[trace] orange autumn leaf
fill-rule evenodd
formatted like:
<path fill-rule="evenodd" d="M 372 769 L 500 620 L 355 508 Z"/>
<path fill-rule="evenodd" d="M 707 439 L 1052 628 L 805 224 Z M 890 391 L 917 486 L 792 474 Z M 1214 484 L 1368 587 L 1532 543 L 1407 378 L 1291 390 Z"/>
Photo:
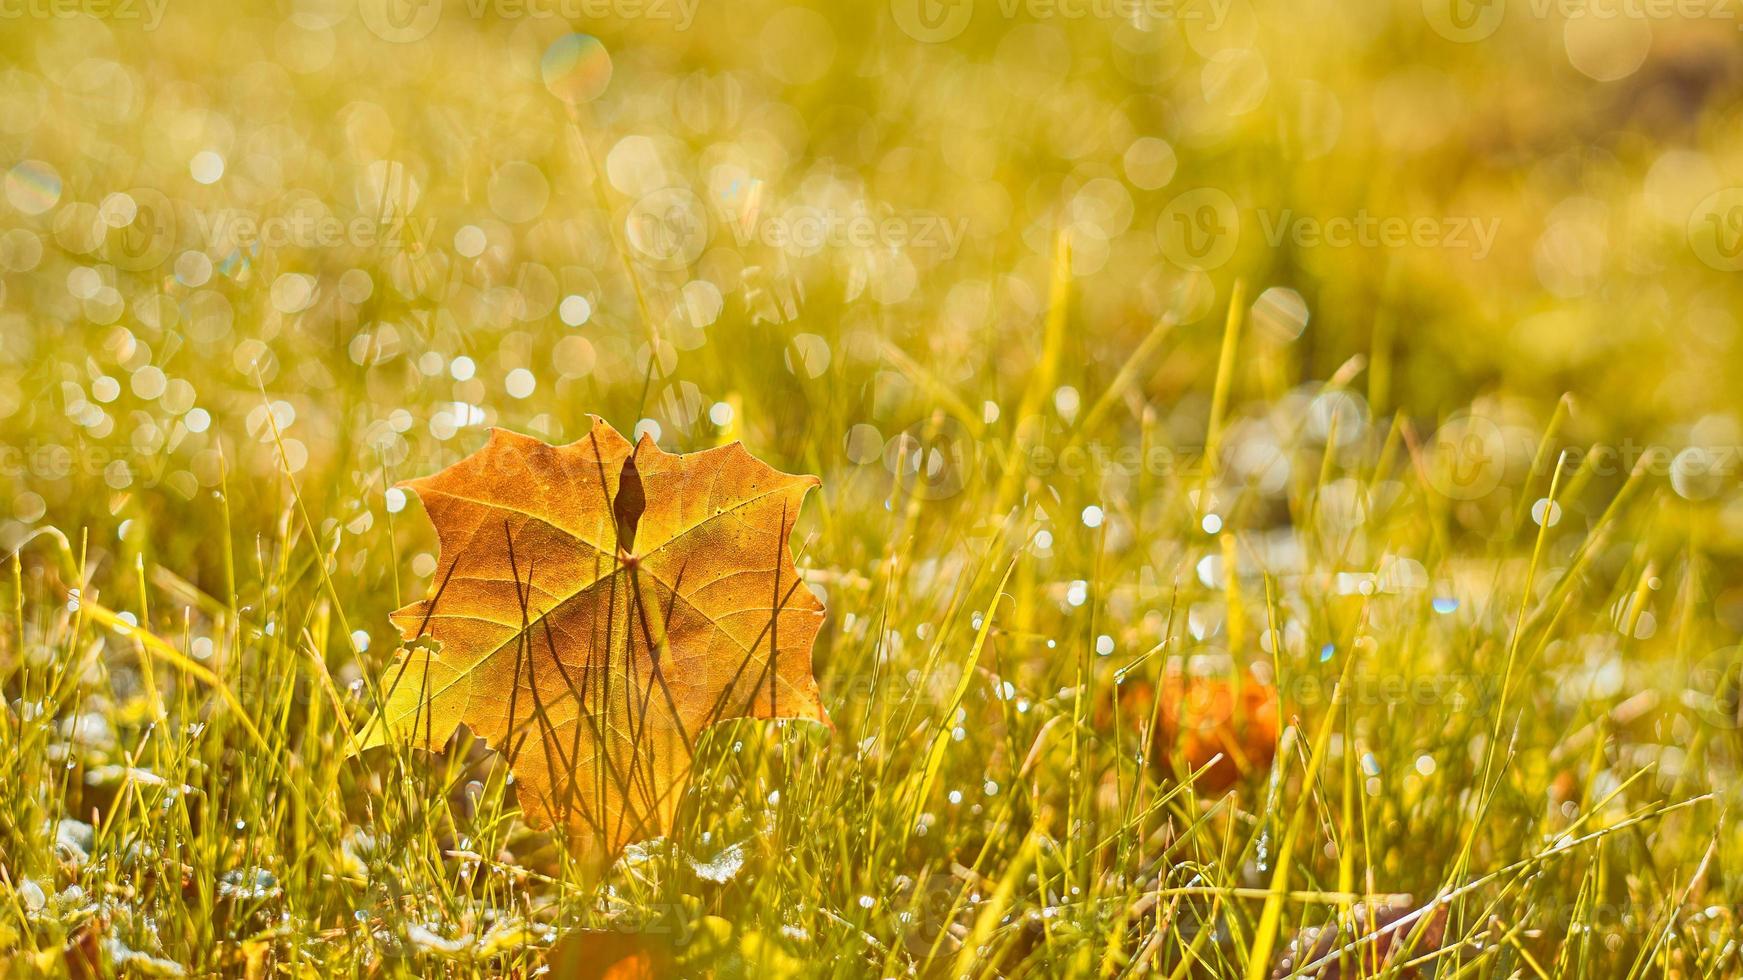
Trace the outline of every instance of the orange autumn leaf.
<path fill-rule="evenodd" d="M 819 480 L 777 472 L 736 443 L 692 454 L 667 454 L 645 436 L 634 446 L 597 416 L 588 434 L 563 447 L 494 428 L 484 448 L 434 475 L 402 483 L 418 494 L 439 536 L 440 556 L 429 596 L 391 614 L 408 644 L 384 679 L 385 706 L 363 736 L 364 749 L 394 739 L 436 751 L 462 723 L 508 757 L 525 817 L 536 826 L 564 825 L 578 850 L 613 854 L 627 844 L 667 832 L 688 779 L 697 736 L 715 722 L 734 717 L 826 719 L 812 672 L 811 649 L 824 615 L 821 603 L 799 579 L 787 541 L 805 495 Z"/>
<path fill-rule="evenodd" d="M 1237 678 L 1221 675 L 1205 676 L 1187 673 L 1171 663 L 1163 672 L 1158 685 L 1144 680 L 1131 680 L 1119 688 L 1120 712 L 1126 724 L 1139 732 L 1151 726 L 1149 762 L 1158 773 L 1166 775 L 1202 772 L 1194 784 L 1200 792 L 1217 793 L 1234 786 L 1245 774 L 1267 770 L 1274 758 L 1279 731 L 1277 689 L 1246 670 Z M 1105 706 L 1099 713 L 1110 714 Z"/>
<path fill-rule="evenodd" d="M 544 956 L 544 965 L 552 980 L 663 980 L 681 975 L 672 945 L 660 936 L 604 930 L 582 930 L 567 935 Z"/>

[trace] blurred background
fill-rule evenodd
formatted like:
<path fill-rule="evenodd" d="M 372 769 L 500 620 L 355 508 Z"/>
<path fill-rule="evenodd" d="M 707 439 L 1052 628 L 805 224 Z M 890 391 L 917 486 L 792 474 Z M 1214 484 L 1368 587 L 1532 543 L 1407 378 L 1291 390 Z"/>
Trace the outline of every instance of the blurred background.
<path fill-rule="evenodd" d="M 1615 447 L 1609 490 L 1642 458 L 1716 513 L 1717 551 L 1743 538 L 1737 501 L 1738 270 L 1743 268 L 1743 23 L 1727 0 L 1423 0 L 1256 4 L 1243 0 L 903 0 L 860 4 L 678 0 L 319 0 L 238 5 L 187 0 L 9 0 L 0 53 L 0 546 L 13 547 L 38 525 L 114 529 L 193 577 L 217 566 L 217 536 L 151 532 L 209 518 L 211 493 L 227 482 L 234 512 L 277 515 L 289 473 L 334 534 L 361 534 L 405 504 L 388 486 L 469 452 L 489 424 L 573 439 L 593 411 L 682 451 L 741 437 L 782 466 L 824 474 L 832 506 L 876 505 L 911 465 L 929 479 L 1028 424 L 1067 432 L 1128 365 L 1141 373 L 1100 415 L 1116 442 L 1202 456 L 1227 306 L 1247 315 L 1231 383 L 1225 466 L 1245 487 L 1280 501 L 1297 433 L 1374 451 L 1395 413 L 1454 458 L 1455 500 L 1469 503 L 1502 479 L 1470 468 L 1527 467 L 1560 397 L 1573 396 L 1558 440 Z M 944 462 L 911 459 L 905 439 L 940 411 L 961 430 Z M 366 588 L 393 573 L 391 556 L 356 547 L 347 572 Z M 1135 495 L 1132 467 L 1102 467 L 1087 499 Z M 1071 318 L 1057 351 L 1043 350 L 1049 296 L 1063 287 Z M 1049 356 L 1053 392 L 1018 419 L 1017 397 Z M 1457 516 L 1480 536 L 1488 513 L 1473 503 Z M 407 567 L 428 577 L 435 559 L 420 549 Z"/>
<path fill-rule="evenodd" d="M 1491 905 L 1435 926 L 1497 977 L 1522 968 L 1502 942 L 1581 977 L 1680 961 L 1691 975 L 1724 975 L 1737 949 L 1735 778 L 1743 755 L 1743 356 L 1743 5 L 1736 0 L 274 0 L 0 0 L 0 545 L 22 614 L 0 634 L 0 838 L 21 927 L 47 962 L 109 930 L 141 950 L 227 974 L 333 958 L 377 969 L 383 949 L 531 967 L 528 930 L 490 938 L 522 912 L 544 931 L 663 907 L 805 964 L 843 962 L 882 977 L 980 951 L 1047 975 L 1116 960 L 1260 976 L 1290 927 L 1361 919 L 1355 899 L 1471 891 Z M 516 824 L 503 770 L 463 737 L 440 768 L 347 756 L 336 721 L 363 719 L 400 641 L 385 614 L 428 588 L 439 558 L 430 524 L 397 482 L 451 465 L 500 425 L 560 443 L 585 434 L 591 413 L 679 452 L 740 440 L 777 468 L 823 477 L 792 538 L 802 575 L 829 608 L 815 671 L 837 728 L 737 726 L 710 752 L 670 841 L 629 856 L 598 894 L 579 888 L 549 837 Z M 126 862 L 181 849 L 180 888 L 161 888 Z M 1325 890 L 1268 920 L 1301 826 L 1291 886 Z M 160 803 L 115 813 L 116 785 L 161 787 Z"/>

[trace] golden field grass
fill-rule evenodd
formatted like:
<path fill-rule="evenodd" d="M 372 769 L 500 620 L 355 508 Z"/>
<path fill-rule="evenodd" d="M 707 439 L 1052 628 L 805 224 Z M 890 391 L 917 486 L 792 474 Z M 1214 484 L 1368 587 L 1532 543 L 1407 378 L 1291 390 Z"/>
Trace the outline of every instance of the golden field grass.
<path fill-rule="evenodd" d="M 15 976 L 1738 976 L 1737 786 L 1743 717 L 1738 271 L 1743 268 L 1743 49 L 1726 5 L 1188 0 L 802 3 L 657 0 L 18 3 L 0 19 L 0 963 Z M 827 608 L 814 669 L 832 723 L 726 721 L 706 734 L 672 833 L 595 863 L 523 819 L 500 749 L 461 733 L 440 753 L 347 749 L 377 709 L 401 637 L 386 616 L 437 584 L 437 539 L 416 498 L 394 487 L 478 450 L 493 425 L 560 443 L 585 435 L 590 412 L 677 453 L 739 441 L 778 469 L 822 478 L 791 535 L 800 575 Z"/>

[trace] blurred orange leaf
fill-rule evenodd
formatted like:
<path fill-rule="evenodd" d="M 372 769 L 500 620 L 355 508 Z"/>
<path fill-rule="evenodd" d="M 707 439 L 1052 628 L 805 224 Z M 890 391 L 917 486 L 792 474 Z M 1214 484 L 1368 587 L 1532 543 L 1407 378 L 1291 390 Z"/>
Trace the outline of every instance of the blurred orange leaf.
<path fill-rule="evenodd" d="M 659 937 L 606 930 L 580 930 L 565 937 L 544 957 L 550 976 L 558 980 L 662 980 L 679 975 L 678 962 L 669 943 Z"/>
<path fill-rule="evenodd" d="M 1230 788 L 1246 774 L 1267 770 L 1274 757 L 1279 733 L 1277 688 L 1246 671 L 1237 676 L 1192 674 L 1170 664 L 1156 683 L 1133 679 L 1120 687 L 1120 709 L 1128 724 L 1138 731 L 1151 726 L 1150 762 L 1160 774 L 1191 773 L 1209 767 L 1194 783 L 1199 791 L 1214 793 Z"/>

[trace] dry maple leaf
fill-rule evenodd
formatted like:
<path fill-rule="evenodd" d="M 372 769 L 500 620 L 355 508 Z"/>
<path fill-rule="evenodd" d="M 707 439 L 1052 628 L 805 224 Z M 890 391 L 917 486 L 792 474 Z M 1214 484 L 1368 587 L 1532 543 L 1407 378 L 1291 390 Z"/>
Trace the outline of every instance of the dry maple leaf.
<path fill-rule="evenodd" d="M 733 717 L 826 719 L 811 670 L 811 649 L 823 618 L 822 604 L 798 578 L 787 541 L 805 495 L 819 480 L 780 473 L 735 444 L 691 454 L 666 454 L 645 435 L 636 446 L 595 416 L 590 433 L 564 447 L 494 428 L 484 448 L 438 473 L 402 484 L 417 492 L 439 536 L 440 556 L 430 596 L 391 614 L 408 643 L 384 680 L 386 705 L 364 735 L 364 749 L 394 739 L 436 751 L 462 722 L 508 757 L 524 815 L 533 825 L 565 824 L 577 849 L 614 854 L 628 843 L 667 832 L 688 779 L 697 736 L 712 723 Z"/>

